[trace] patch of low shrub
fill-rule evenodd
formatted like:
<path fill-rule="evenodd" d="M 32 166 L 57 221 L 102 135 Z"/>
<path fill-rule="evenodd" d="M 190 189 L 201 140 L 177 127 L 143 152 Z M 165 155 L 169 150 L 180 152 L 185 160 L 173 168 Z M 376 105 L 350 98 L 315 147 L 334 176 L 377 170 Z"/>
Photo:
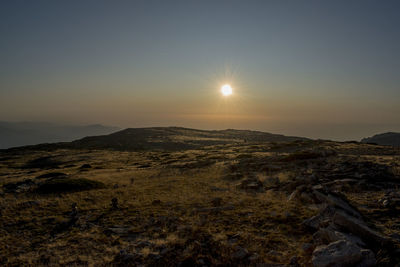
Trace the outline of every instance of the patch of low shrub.
<path fill-rule="evenodd" d="M 25 191 L 35 184 L 31 179 L 27 179 L 25 180 L 13 183 L 8 183 L 3 185 L 3 188 L 5 192 L 10 193 L 15 193 L 23 189 L 22 191 Z"/>
<path fill-rule="evenodd" d="M 52 172 L 44 174 L 43 174 L 36 177 L 36 179 L 40 179 L 55 178 L 63 177 L 68 176 L 64 173 L 58 172 Z"/>
<path fill-rule="evenodd" d="M 281 161 L 287 162 L 299 160 L 305 160 L 314 159 L 322 157 L 322 154 L 317 152 L 309 151 L 299 151 L 288 155 L 282 158 Z"/>
<path fill-rule="evenodd" d="M 254 157 L 252 155 L 252 154 L 240 154 L 235 158 L 240 159 L 246 159 Z"/>
<path fill-rule="evenodd" d="M 40 157 L 29 161 L 21 168 L 30 168 L 49 169 L 54 169 L 59 168 L 59 166 L 62 162 L 59 161 L 54 159 L 54 158 L 47 156 L 43 157 Z"/>
<path fill-rule="evenodd" d="M 79 168 L 82 169 L 89 169 L 93 167 L 89 164 L 84 164 Z"/>
<path fill-rule="evenodd" d="M 105 186 L 104 184 L 98 181 L 91 180 L 83 178 L 73 179 L 63 178 L 59 178 L 61 179 L 56 179 L 48 180 L 38 185 L 36 192 L 41 194 L 62 193 L 74 192 L 90 190 L 95 189 L 104 188 Z"/>

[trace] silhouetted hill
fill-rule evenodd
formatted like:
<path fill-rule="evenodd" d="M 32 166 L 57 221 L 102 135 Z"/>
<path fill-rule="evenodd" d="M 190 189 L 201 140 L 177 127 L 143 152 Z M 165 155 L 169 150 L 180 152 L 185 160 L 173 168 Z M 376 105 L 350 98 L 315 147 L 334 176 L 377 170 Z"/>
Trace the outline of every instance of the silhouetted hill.
<path fill-rule="evenodd" d="M 364 138 L 360 141 L 363 143 L 375 143 L 381 145 L 388 145 L 393 146 L 400 147 L 400 133 L 388 132 L 386 133 L 378 134 L 371 137 L 365 138 Z"/>
<path fill-rule="evenodd" d="M 108 134 L 119 130 L 119 128 L 100 125 L 88 125 L 84 126 L 68 125 L 61 125 L 43 122 L 0 122 L 0 149 L 20 146 L 33 145 L 43 143 L 66 142 L 87 136 L 100 135 Z"/>
<path fill-rule="evenodd" d="M 49 149 L 64 148 L 87 149 L 102 149 L 134 151 L 147 150 L 182 150 L 200 148 L 206 146 L 232 143 L 259 142 L 280 142 L 302 140 L 308 140 L 305 138 L 287 136 L 256 131 L 227 129 L 228 130 L 216 130 L 212 131 L 204 130 L 191 129 L 179 127 L 152 127 L 150 128 L 130 128 L 107 135 L 86 137 L 72 142 L 66 143 L 46 144 L 35 146 L 34 149 Z"/>

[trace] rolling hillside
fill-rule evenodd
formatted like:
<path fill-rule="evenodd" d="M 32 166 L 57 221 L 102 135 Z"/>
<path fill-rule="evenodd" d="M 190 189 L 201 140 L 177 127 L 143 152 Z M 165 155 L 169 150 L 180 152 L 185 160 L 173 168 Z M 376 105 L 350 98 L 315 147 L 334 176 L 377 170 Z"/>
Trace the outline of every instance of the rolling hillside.
<path fill-rule="evenodd" d="M 45 144 L 34 146 L 35 149 L 43 149 L 48 150 L 60 148 L 89 149 L 106 149 L 122 151 L 166 150 L 173 151 L 180 150 L 195 149 L 207 146 L 232 143 L 261 142 L 284 142 L 300 140 L 308 140 L 305 138 L 287 136 L 256 131 L 227 129 L 227 130 L 212 131 L 191 129 L 179 127 L 153 127 L 149 128 L 130 128 L 107 135 L 86 137 L 72 142 L 68 142 L 51 144 Z"/>
<path fill-rule="evenodd" d="M 366 143 L 373 143 L 381 145 L 386 145 L 391 146 L 400 147 L 400 133 L 388 132 L 386 133 L 378 134 L 371 137 L 362 139 L 361 142 Z"/>

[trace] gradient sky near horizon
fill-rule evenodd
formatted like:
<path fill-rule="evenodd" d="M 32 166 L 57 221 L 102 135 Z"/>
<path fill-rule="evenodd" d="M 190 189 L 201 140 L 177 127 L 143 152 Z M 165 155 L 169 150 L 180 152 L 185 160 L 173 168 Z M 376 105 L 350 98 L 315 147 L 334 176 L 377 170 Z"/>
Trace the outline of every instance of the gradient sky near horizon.
<path fill-rule="evenodd" d="M 88 1 L 27 1 L 12 0 L 0 2 L 0 121 L 44 121 L 73 124 L 87 124 L 98 123 L 122 127 L 177 126 L 206 129 L 221 129 L 230 128 L 259 130 L 282 134 L 339 140 L 352 140 L 387 131 L 400 131 L 400 1 L 288 1 L 284 0 L 264 1 L 224 1 L 220 0 L 176 1 Z M 224 98 L 218 91 L 223 83 L 231 84 L 235 94 Z"/>

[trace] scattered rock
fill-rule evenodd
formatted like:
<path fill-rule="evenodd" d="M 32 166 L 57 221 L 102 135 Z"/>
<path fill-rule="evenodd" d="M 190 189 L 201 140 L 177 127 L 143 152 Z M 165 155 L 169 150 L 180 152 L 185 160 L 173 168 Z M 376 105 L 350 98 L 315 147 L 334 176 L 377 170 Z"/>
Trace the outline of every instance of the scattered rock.
<path fill-rule="evenodd" d="M 39 201 L 35 201 L 31 200 L 33 201 L 26 201 L 19 204 L 18 207 L 23 208 L 28 208 L 37 207 L 41 204 L 40 203 Z"/>
<path fill-rule="evenodd" d="M 141 241 L 137 243 L 136 246 L 137 247 L 139 248 L 150 247 L 152 246 L 152 243 L 148 241 Z"/>
<path fill-rule="evenodd" d="M 345 211 L 347 213 L 355 217 L 360 218 L 362 217 L 360 213 L 358 212 L 356 208 L 352 207 L 345 198 L 344 196 L 336 194 L 337 193 L 328 192 L 324 193 L 314 189 L 313 193 L 314 195 L 320 202 L 328 204 L 341 209 Z"/>
<path fill-rule="evenodd" d="M 320 152 L 308 150 L 303 150 L 305 151 L 298 151 L 283 157 L 281 160 L 283 162 L 302 161 L 313 159 L 317 159 L 318 158 L 323 157 L 323 156 Z"/>
<path fill-rule="evenodd" d="M 313 248 L 313 245 L 310 243 L 303 243 L 301 247 L 302 249 L 305 253 L 309 253 L 312 252 Z"/>
<path fill-rule="evenodd" d="M 289 202 L 298 200 L 298 197 L 300 193 L 298 190 L 296 190 L 292 192 L 288 198 L 287 202 L 288 201 Z"/>
<path fill-rule="evenodd" d="M 373 255 L 373 252 L 369 250 L 363 250 L 356 245 L 350 242 L 343 240 L 338 240 L 340 241 L 333 242 L 328 245 L 318 246 L 314 251 L 312 257 L 312 262 L 315 267 L 343 266 L 355 266 L 362 262 L 371 262 L 371 255 Z M 372 265 L 364 265 L 367 266 L 374 266 Z"/>
<path fill-rule="evenodd" d="M 291 194 L 288 198 L 288 202 L 294 201 L 298 201 L 305 202 L 309 203 L 309 204 L 314 202 L 311 195 L 310 194 L 311 189 L 309 186 L 303 185 L 299 185 L 301 186 L 297 186 L 296 188 Z"/>
<path fill-rule="evenodd" d="M 159 254 L 151 253 L 147 255 L 147 260 L 148 260 L 152 263 L 154 263 L 158 261 L 162 258 Z"/>
<path fill-rule="evenodd" d="M 196 260 L 192 257 L 194 256 L 189 256 L 187 257 L 177 265 L 180 267 L 187 267 L 196 266 Z"/>
<path fill-rule="evenodd" d="M 297 256 L 293 256 L 290 260 L 289 265 L 295 267 L 300 266 L 298 262 L 298 258 Z"/>
<path fill-rule="evenodd" d="M 232 259 L 237 260 L 242 260 L 246 258 L 249 254 L 249 252 L 245 249 L 239 246 L 237 246 L 234 253 L 232 255 Z"/>
<path fill-rule="evenodd" d="M 75 221 L 76 221 L 78 216 L 77 203 L 76 204 L 75 202 L 71 204 L 71 212 L 69 216 L 70 216 L 70 218 L 74 220 Z"/>
<path fill-rule="evenodd" d="M 222 198 L 218 197 L 217 197 L 213 199 L 212 198 L 211 202 L 214 207 L 221 206 L 222 202 Z"/>
<path fill-rule="evenodd" d="M 226 188 L 221 188 L 213 186 L 210 187 L 211 191 L 223 192 L 228 191 L 230 190 Z"/>
<path fill-rule="evenodd" d="M 208 218 L 207 214 L 199 214 L 199 220 L 198 224 L 199 226 L 203 226 L 207 224 L 208 220 Z"/>
<path fill-rule="evenodd" d="M 250 263 L 254 263 L 258 261 L 260 258 L 259 254 L 255 253 L 252 254 L 252 255 L 248 257 L 248 259 Z"/>
<path fill-rule="evenodd" d="M 259 180 L 256 178 L 250 178 L 243 180 L 239 185 L 238 183 L 237 188 L 250 192 L 264 192 L 263 183 Z"/>
<path fill-rule="evenodd" d="M 400 241 L 400 234 L 396 233 L 393 233 L 389 236 L 392 238 L 398 241 L 399 243 Z"/>
<path fill-rule="evenodd" d="M 107 236 L 112 235 L 116 235 L 120 237 L 124 240 L 129 241 L 134 241 L 139 237 L 142 232 L 138 231 L 134 231 L 131 227 L 122 225 L 115 225 L 113 226 L 108 228 L 104 230 L 104 232 Z"/>
<path fill-rule="evenodd" d="M 189 234 L 193 231 L 192 227 L 189 225 L 180 225 L 177 227 L 177 231 L 180 236 L 185 236 Z"/>
<path fill-rule="evenodd" d="M 112 227 L 110 227 L 108 228 L 108 232 L 113 234 L 122 235 L 127 234 L 129 232 L 130 228 L 126 226 L 120 226 L 116 225 Z"/>
<path fill-rule="evenodd" d="M 340 227 L 362 238 L 366 242 L 375 247 L 377 246 L 388 245 L 390 242 L 390 240 L 375 231 L 371 229 L 362 221 L 338 211 L 335 214 L 333 218 L 333 222 Z"/>
<path fill-rule="evenodd" d="M 35 184 L 32 179 L 27 179 L 22 181 L 13 183 L 8 183 L 3 185 L 3 188 L 6 193 L 20 193 L 29 191 Z"/>
<path fill-rule="evenodd" d="M 332 266 L 374 266 L 376 262 L 375 254 L 368 248 L 379 249 L 392 246 L 392 240 L 378 233 L 370 228 L 363 220 L 361 215 L 356 208 L 349 204 L 347 200 L 339 194 L 329 192 L 322 188 L 313 187 L 313 194 L 321 204 L 326 206 L 319 214 L 304 221 L 303 224 L 312 230 L 316 231 L 313 236 L 314 244 L 318 246 L 314 251 L 312 259 L 313 265 L 317 267 Z"/>
<path fill-rule="evenodd" d="M 321 227 L 325 225 L 329 224 L 330 219 L 330 217 L 331 219 L 335 212 L 335 209 L 330 206 L 326 206 L 319 214 L 312 217 L 303 221 L 303 225 L 313 230 L 317 230 Z"/>
<path fill-rule="evenodd" d="M 269 177 L 265 179 L 263 183 L 266 188 L 274 188 L 278 186 L 279 186 L 280 181 L 278 177 Z"/>
<path fill-rule="evenodd" d="M 120 253 L 115 256 L 112 263 L 113 266 L 136 266 L 141 263 L 142 263 L 143 259 L 143 255 L 139 253 L 128 253 L 124 250 L 121 250 Z"/>
<path fill-rule="evenodd" d="M 327 244 L 340 240 L 345 240 L 358 245 L 359 246 L 364 247 L 365 243 L 357 236 L 350 234 L 343 233 L 339 231 L 332 225 L 332 224 L 325 228 L 320 228 L 313 236 L 314 244 L 318 246 L 321 245 Z"/>
<path fill-rule="evenodd" d="M 357 264 L 357 267 L 365 267 L 374 266 L 378 263 L 377 262 L 375 255 L 371 250 L 367 249 L 363 249 L 361 250 L 362 258 L 361 262 Z"/>
<path fill-rule="evenodd" d="M 202 266 L 206 265 L 206 263 L 204 259 L 198 259 L 197 261 L 197 265 L 198 264 Z"/>
<path fill-rule="evenodd" d="M 112 210 L 116 210 L 119 209 L 118 203 L 118 199 L 116 198 L 112 198 L 111 203 L 111 208 Z"/>
<path fill-rule="evenodd" d="M 269 251 L 266 255 L 271 258 L 274 258 L 282 256 L 282 253 L 279 252 L 274 250 L 270 250 L 272 251 Z"/>
<path fill-rule="evenodd" d="M 160 205 L 162 203 L 161 200 L 157 199 L 156 199 L 152 201 L 152 205 Z"/>
<path fill-rule="evenodd" d="M 71 206 L 71 212 L 69 213 L 69 217 L 67 220 L 60 223 L 55 226 L 52 232 L 53 235 L 62 232 L 66 231 L 70 228 L 76 224 L 79 218 L 78 214 L 77 205 L 76 203 L 72 203 Z"/>

